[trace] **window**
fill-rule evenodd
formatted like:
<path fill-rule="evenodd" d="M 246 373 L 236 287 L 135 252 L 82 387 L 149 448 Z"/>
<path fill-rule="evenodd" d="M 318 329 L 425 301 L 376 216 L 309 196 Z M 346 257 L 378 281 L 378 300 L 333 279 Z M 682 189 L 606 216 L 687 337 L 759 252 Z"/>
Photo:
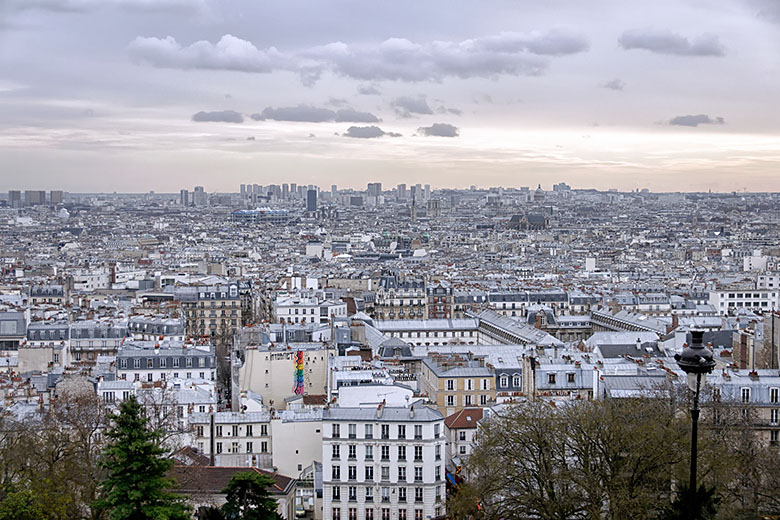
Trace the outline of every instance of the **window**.
<path fill-rule="evenodd" d="M 141 359 L 137 358 L 133 360 L 133 367 L 137 369 L 140 369 L 140 360 Z"/>
<path fill-rule="evenodd" d="M 466 446 L 461 445 L 460 447 L 459 445 L 459 454 L 464 455 L 466 454 Z"/>
<path fill-rule="evenodd" d="M 398 520 L 407 520 L 407 511 L 404 509 L 400 509 L 398 512 Z M 405 493 L 404 496 L 405 497 Z M 405 502 L 405 498 L 404 499 Z"/>
<path fill-rule="evenodd" d="M 373 425 L 371 424 L 366 424 L 365 427 L 365 438 L 368 439 L 372 439 L 373 437 Z"/>
<path fill-rule="evenodd" d="M 406 439 L 406 426 L 404 425 L 398 425 L 398 439 Z"/>
<path fill-rule="evenodd" d="M 390 509 L 388 508 L 382 508 L 381 513 L 381 520 L 391 520 L 390 517 Z M 382 500 L 384 501 L 388 501 L 389 501 L 389 497 L 388 495 L 387 500 L 385 500 L 385 497 L 383 495 Z"/>
<path fill-rule="evenodd" d="M 160 368 L 166 368 L 167 364 L 167 358 L 160 358 L 159 362 Z"/>
<path fill-rule="evenodd" d="M 124 368 L 123 369 L 127 368 L 127 360 L 126 358 L 122 358 L 120 361 L 120 368 Z M 80 360 L 80 353 L 76 355 L 76 360 Z"/>
<path fill-rule="evenodd" d="M 777 444 L 779 439 L 780 439 L 780 430 L 771 430 L 770 433 L 770 443 L 773 444 Z"/>
<path fill-rule="evenodd" d="M 775 404 L 779 403 L 780 402 L 779 398 L 780 394 L 780 388 L 771 388 L 770 391 L 770 403 Z"/>
<path fill-rule="evenodd" d="M 415 520 L 423 520 L 423 510 L 421 509 L 415 509 Z"/>
<path fill-rule="evenodd" d="M 153 368 L 153 359 L 149 358 L 148 360 L 147 358 L 147 367 L 148 369 Z"/>
<path fill-rule="evenodd" d="M 447 395 L 446 398 L 446 404 L 448 407 L 452 407 L 455 406 L 455 396 L 451 395 Z"/>
<path fill-rule="evenodd" d="M 775 408 L 770 410 L 770 423 L 774 425 L 774 424 L 778 424 L 779 409 Z"/>
<path fill-rule="evenodd" d="M 466 439 L 466 432 L 464 431 L 460 431 L 459 434 L 459 440 L 461 441 L 465 441 Z"/>
<path fill-rule="evenodd" d="M 246 435 L 247 437 L 251 437 L 253 434 L 253 425 L 247 425 L 246 428 Z"/>
<path fill-rule="evenodd" d="M 567 373 L 567 382 L 570 383 L 575 383 L 575 373 Z"/>
<path fill-rule="evenodd" d="M 448 379 L 446 385 L 447 383 L 447 391 L 453 391 L 456 389 L 455 380 L 449 379 Z"/>
<path fill-rule="evenodd" d="M 504 375 L 500 377 L 500 386 L 503 387 L 507 387 L 508 385 L 508 377 Z"/>
<path fill-rule="evenodd" d="M 373 493 L 374 489 L 373 486 L 366 486 L 365 489 L 365 498 L 366 502 L 373 502 Z M 366 514 L 366 518 L 368 518 L 368 511 L 367 509 Z M 373 514 L 373 510 L 369 510 L 372 512 Z"/>
<path fill-rule="evenodd" d="M 441 460 L 441 446 L 440 444 L 436 444 L 435 447 L 435 460 Z"/>
<path fill-rule="evenodd" d="M 386 424 L 382 424 L 384 425 L 381 425 L 381 439 L 389 439 L 390 437 L 390 426 Z"/>
<path fill-rule="evenodd" d="M 464 406 L 470 406 L 473 404 L 472 395 L 465 395 L 464 398 Z"/>
<path fill-rule="evenodd" d="M 385 461 L 390 459 L 389 458 L 389 446 L 387 445 L 383 445 L 380 447 L 381 451 L 381 460 Z"/>
<path fill-rule="evenodd" d="M 220 436 L 219 437 L 223 436 L 222 430 L 222 426 L 216 426 L 216 436 Z"/>
<path fill-rule="evenodd" d="M 422 425 L 415 425 L 414 428 L 414 438 L 418 440 L 422 439 Z"/>
<path fill-rule="evenodd" d="M 407 478 L 406 471 L 406 466 L 399 466 L 398 469 L 398 481 L 401 482 L 405 482 Z"/>
<path fill-rule="evenodd" d="M 348 427 L 348 436 L 350 439 L 354 439 L 357 437 L 356 433 L 357 425 L 355 424 L 349 424 Z"/>
<path fill-rule="evenodd" d="M 332 480 L 336 480 L 336 481 L 341 479 L 340 474 L 340 466 L 335 464 L 332 468 Z"/>
<path fill-rule="evenodd" d="M 369 465 L 368 465 L 366 466 L 365 467 L 365 480 L 368 481 L 373 481 L 374 477 L 374 470 L 373 466 Z"/>
<path fill-rule="evenodd" d="M 423 488 L 421 487 L 415 487 L 415 502 L 422 502 L 423 500 Z"/>
<path fill-rule="evenodd" d="M 356 480 L 357 478 L 357 466 L 353 465 L 349 465 L 348 468 L 348 479 L 351 480 Z"/>
<path fill-rule="evenodd" d="M 267 453 L 268 451 L 268 442 L 266 441 L 262 441 L 261 444 L 261 452 L 263 453 Z"/>
<path fill-rule="evenodd" d="M 423 461 L 422 460 L 423 449 L 422 446 L 414 446 L 414 461 L 417 462 Z"/>
<path fill-rule="evenodd" d="M 373 460 L 373 446 L 366 446 L 365 460 Z"/>
<path fill-rule="evenodd" d="M 336 460 L 340 459 L 340 445 L 336 444 L 335 444 L 333 445 L 332 446 L 332 460 Z"/>
<path fill-rule="evenodd" d="M 348 446 L 348 458 L 351 459 L 356 459 L 356 445 L 353 444 Z"/>
<path fill-rule="evenodd" d="M 232 428 L 232 436 L 236 437 L 239 436 L 239 426 L 237 425 L 233 425 Z"/>
<path fill-rule="evenodd" d="M 357 508 L 349 508 L 348 512 L 348 516 L 349 520 L 357 520 Z M 350 500 L 356 500 L 356 498 L 352 499 L 350 495 Z"/>
<path fill-rule="evenodd" d="M 381 496 L 382 502 L 389 502 L 390 498 L 390 488 L 388 487 L 382 487 L 381 490 Z M 388 510 L 388 519 L 389 517 L 389 508 Z"/>
<path fill-rule="evenodd" d="M 415 466 L 414 471 L 414 478 L 416 482 L 418 482 L 422 481 L 423 477 L 423 468 L 420 466 Z"/>
<path fill-rule="evenodd" d="M 554 385 L 555 383 L 556 385 L 556 374 L 552 373 L 550 374 L 548 374 L 548 384 Z"/>
<path fill-rule="evenodd" d="M 390 477 L 389 466 L 381 466 L 381 478 L 384 482 L 385 481 L 389 480 Z"/>
<path fill-rule="evenodd" d="M 198 427 L 197 425 L 197 436 L 199 437 L 203 437 L 204 435 L 204 426 L 199 425 Z"/>
<path fill-rule="evenodd" d="M 749 403 L 750 401 L 750 388 L 741 388 L 741 399 L 743 403 Z"/>
<path fill-rule="evenodd" d="M 357 487 L 355 486 L 349 486 L 348 489 L 348 500 L 353 501 L 357 500 Z"/>
<path fill-rule="evenodd" d="M 191 368 L 193 365 L 192 361 L 192 357 L 187 357 L 186 360 L 186 366 L 187 368 Z"/>
<path fill-rule="evenodd" d="M 178 358 L 173 358 L 172 361 L 172 367 L 175 368 L 179 368 L 180 364 L 180 359 Z"/>
<path fill-rule="evenodd" d="M 434 424 L 434 438 L 439 438 L 440 434 L 440 424 L 436 423 L 438 424 Z"/>
<path fill-rule="evenodd" d="M 239 443 L 235 441 L 234 440 L 231 444 L 231 452 L 234 453 L 239 453 Z"/>
<path fill-rule="evenodd" d="M 333 500 L 336 501 L 340 500 L 341 496 L 341 490 L 340 486 L 333 486 L 332 491 Z"/>
<path fill-rule="evenodd" d="M 473 380 L 471 379 L 467 379 L 466 382 L 466 390 L 473 390 Z"/>
<path fill-rule="evenodd" d="M 332 427 L 332 438 L 340 438 L 340 424 L 333 424 Z"/>
<path fill-rule="evenodd" d="M 441 466 L 437 466 L 439 465 L 435 466 L 435 480 L 441 480 Z"/>
<path fill-rule="evenodd" d="M 400 445 L 398 447 L 398 460 L 401 461 L 405 461 L 406 459 L 406 446 Z"/>
<path fill-rule="evenodd" d="M 341 512 L 340 508 L 334 507 L 332 510 L 332 518 L 335 520 L 337 520 L 341 518 Z"/>
<path fill-rule="evenodd" d="M 216 453 L 221 455 L 223 446 L 222 447 L 222 442 L 217 442 L 216 445 Z"/>
<path fill-rule="evenodd" d="M 253 443 L 251 442 L 247 442 L 246 445 L 246 452 L 249 453 L 253 453 Z"/>
<path fill-rule="evenodd" d="M 490 386 L 489 379 L 482 379 L 481 382 L 481 389 L 484 390 L 489 390 L 490 388 Z"/>

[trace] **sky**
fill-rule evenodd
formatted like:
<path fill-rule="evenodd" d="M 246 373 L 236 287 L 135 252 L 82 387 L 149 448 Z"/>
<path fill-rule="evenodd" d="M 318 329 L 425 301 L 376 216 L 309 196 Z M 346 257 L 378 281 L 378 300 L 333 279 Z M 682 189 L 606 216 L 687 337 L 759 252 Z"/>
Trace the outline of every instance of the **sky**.
<path fill-rule="evenodd" d="M 367 182 L 430 184 L 434 187 L 550 186 L 563 181 L 575 188 L 669 191 L 780 191 L 780 1 L 776 0 L 392 0 L 0 0 L 0 189 L 62 189 L 73 192 L 172 192 L 202 184 L 209 192 L 238 190 L 239 183 L 274 184 L 289 182 L 364 189 Z"/>

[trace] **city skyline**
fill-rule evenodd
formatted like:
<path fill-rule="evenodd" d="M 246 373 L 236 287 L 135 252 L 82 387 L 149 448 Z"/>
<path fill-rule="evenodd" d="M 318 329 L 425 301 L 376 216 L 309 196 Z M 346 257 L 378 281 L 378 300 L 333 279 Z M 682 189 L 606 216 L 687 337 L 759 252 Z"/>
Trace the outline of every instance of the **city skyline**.
<path fill-rule="evenodd" d="M 643 186 L 655 191 L 780 191 L 779 113 L 774 98 L 780 84 L 777 55 L 780 15 L 776 3 L 763 0 L 628 2 L 601 0 L 596 7 L 570 1 L 557 2 L 554 7 L 527 2 L 494 1 L 487 6 L 461 2 L 405 2 L 368 6 L 348 1 L 327 5 L 304 1 L 257 4 L 203 0 L 9 0 L 0 9 L 0 111 L 0 161 L 5 165 L 0 190 L 17 189 L 21 178 L 33 188 L 57 184 L 73 192 L 153 190 L 175 192 L 183 185 L 208 185 L 210 191 L 226 191 L 243 182 L 269 184 L 284 176 L 308 184 L 354 185 L 367 176 L 389 185 L 414 179 L 437 186 L 527 186 L 563 181 L 575 187 L 628 190 Z"/>

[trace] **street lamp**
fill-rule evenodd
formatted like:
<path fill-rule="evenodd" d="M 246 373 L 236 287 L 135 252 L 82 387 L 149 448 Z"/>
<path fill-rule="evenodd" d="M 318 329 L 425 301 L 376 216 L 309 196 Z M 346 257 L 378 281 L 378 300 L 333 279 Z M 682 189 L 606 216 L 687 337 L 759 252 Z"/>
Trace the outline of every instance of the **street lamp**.
<path fill-rule="evenodd" d="M 687 375 L 689 388 L 694 392 L 694 398 L 691 410 L 692 422 L 690 474 L 690 488 L 694 494 L 697 489 L 697 440 L 699 412 L 699 395 L 701 386 L 705 382 L 707 374 L 712 372 L 715 365 L 712 351 L 703 346 L 703 330 L 691 330 L 691 345 L 686 345 L 681 353 L 674 356 L 679 366 Z"/>

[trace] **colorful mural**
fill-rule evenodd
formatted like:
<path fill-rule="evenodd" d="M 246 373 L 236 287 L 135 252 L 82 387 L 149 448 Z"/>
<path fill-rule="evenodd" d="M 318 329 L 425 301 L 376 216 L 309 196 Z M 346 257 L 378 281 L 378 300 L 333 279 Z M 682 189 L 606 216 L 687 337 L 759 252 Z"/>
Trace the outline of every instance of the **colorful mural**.
<path fill-rule="evenodd" d="M 296 395 L 300 395 L 304 394 L 304 376 L 303 351 L 297 351 L 294 357 L 295 370 L 294 371 L 294 380 L 293 393 Z"/>

